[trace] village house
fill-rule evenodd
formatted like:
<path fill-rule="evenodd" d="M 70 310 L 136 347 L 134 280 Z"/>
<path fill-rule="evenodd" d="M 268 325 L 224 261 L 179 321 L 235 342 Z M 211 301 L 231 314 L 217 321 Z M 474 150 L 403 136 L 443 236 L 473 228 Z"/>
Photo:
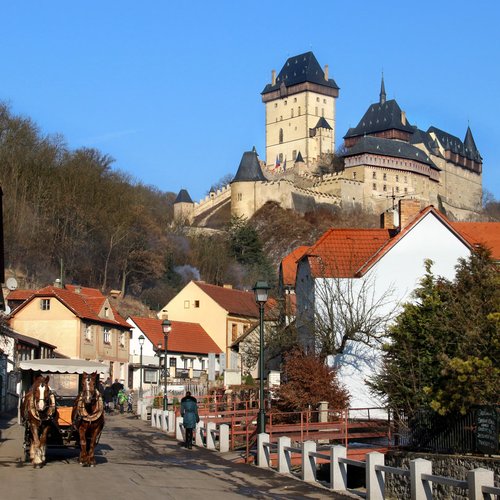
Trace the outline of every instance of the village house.
<path fill-rule="evenodd" d="M 126 319 L 132 329 L 132 335 L 130 345 L 130 361 L 129 386 L 137 391 L 142 387 L 143 395 L 156 394 L 161 388 L 166 356 L 169 396 L 175 387 L 182 385 L 184 389 L 194 386 L 206 388 L 206 384 L 209 378 L 214 379 L 220 372 L 219 357 L 222 351 L 199 324 L 182 321 L 171 321 L 171 330 L 168 336 L 166 346 L 161 319 L 132 316 Z"/>
<path fill-rule="evenodd" d="M 49 286 L 32 292 L 29 297 L 10 313 L 9 325 L 15 332 L 32 337 L 42 342 L 57 346 L 56 356 L 95 361 L 108 364 L 112 378 L 127 381 L 129 352 L 130 326 L 118 313 L 107 298 L 97 289 L 71 285 L 62 285 L 56 282 L 56 286 Z"/>
<path fill-rule="evenodd" d="M 425 262 L 429 259 L 433 262 L 432 271 L 436 276 L 453 279 L 458 259 L 469 257 L 475 243 L 481 242 L 487 246 L 494 246 L 493 255 L 498 255 L 500 247 L 490 235 L 500 233 L 500 223 L 484 223 L 481 234 L 477 233 L 476 223 L 462 223 L 455 225 L 430 205 L 421 211 L 419 200 L 400 200 L 399 209 L 385 213 L 381 229 L 330 229 L 298 259 L 296 281 L 297 315 L 296 324 L 301 341 L 307 348 L 318 348 L 314 338 L 319 334 L 319 326 L 323 321 L 332 327 L 336 317 L 346 313 L 377 315 L 383 317 L 396 310 L 403 301 L 411 300 L 411 293 L 418 285 L 425 272 Z M 339 368 L 340 378 L 351 392 L 351 407 L 377 407 L 382 405 L 369 391 L 364 380 L 375 373 L 380 353 L 376 348 L 358 348 L 363 344 L 348 341 L 343 353 L 329 360 Z"/>

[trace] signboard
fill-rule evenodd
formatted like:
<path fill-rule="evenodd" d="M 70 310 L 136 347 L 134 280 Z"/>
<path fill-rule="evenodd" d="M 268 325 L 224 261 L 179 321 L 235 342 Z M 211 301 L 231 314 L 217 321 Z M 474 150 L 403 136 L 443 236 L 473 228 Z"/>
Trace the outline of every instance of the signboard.
<path fill-rule="evenodd" d="M 215 379 L 215 364 L 216 360 L 215 353 L 208 353 L 208 380 L 210 381 L 214 381 Z"/>
<path fill-rule="evenodd" d="M 477 450 L 482 453 L 492 455 L 497 453 L 499 448 L 499 439 L 498 419 L 496 407 L 484 407 L 477 410 L 476 419 L 476 440 Z"/>

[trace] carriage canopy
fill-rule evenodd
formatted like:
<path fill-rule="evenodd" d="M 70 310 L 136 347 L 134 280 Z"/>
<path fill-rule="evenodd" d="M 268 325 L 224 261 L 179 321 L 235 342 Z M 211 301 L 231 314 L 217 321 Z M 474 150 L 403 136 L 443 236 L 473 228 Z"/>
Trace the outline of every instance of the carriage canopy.
<path fill-rule="evenodd" d="M 23 361 L 20 362 L 20 369 L 24 371 L 27 370 L 39 371 L 43 373 L 79 374 L 96 372 L 101 375 L 107 375 L 109 372 L 109 368 L 107 365 L 97 362 L 78 359 L 52 358 L 47 359 L 39 359 Z"/>

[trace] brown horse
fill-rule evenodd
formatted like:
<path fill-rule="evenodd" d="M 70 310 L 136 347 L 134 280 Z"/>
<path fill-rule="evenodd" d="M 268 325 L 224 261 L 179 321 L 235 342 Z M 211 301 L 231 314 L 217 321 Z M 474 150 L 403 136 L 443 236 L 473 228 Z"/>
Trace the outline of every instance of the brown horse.
<path fill-rule="evenodd" d="M 83 373 L 81 391 L 74 403 L 72 414 L 72 422 L 79 435 L 81 452 L 80 450 L 79 463 L 83 466 L 89 466 L 94 467 L 96 463 L 94 455 L 95 447 L 99 440 L 104 424 L 104 407 L 101 395 L 97 388 L 97 372 L 90 374 Z"/>
<path fill-rule="evenodd" d="M 49 377 L 37 376 L 32 386 L 23 399 L 21 407 L 21 415 L 26 427 L 25 438 L 25 444 L 30 446 L 29 452 L 30 460 L 35 468 L 44 466 L 45 459 L 47 435 L 50 428 L 57 413 L 54 394 L 52 394 L 48 385 Z"/>

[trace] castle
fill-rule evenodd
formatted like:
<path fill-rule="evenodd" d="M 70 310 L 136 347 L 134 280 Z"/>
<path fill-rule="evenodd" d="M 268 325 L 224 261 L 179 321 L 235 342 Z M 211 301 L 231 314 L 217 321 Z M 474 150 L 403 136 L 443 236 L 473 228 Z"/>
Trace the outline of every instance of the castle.
<path fill-rule="evenodd" d="M 249 218 L 268 201 L 278 202 L 282 207 L 303 213 L 325 205 L 334 205 L 343 208 L 358 206 L 380 214 L 392 206 L 397 198 L 418 199 L 422 205 L 433 205 L 453 220 L 473 219 L 481 209 L 482 195 L 482 159 L 468 126 L 463 140 L 432 126 L 425 132 L 411 124 L 395 99 L 387 100 L 383 76 L 378 101 L 370 105 L 356 127 L 349 129 L 343 138 L 342 166 L 335 155 L 335 110 L 340 88 L 329 75 L 328 65 L 322 69 L 312 51 L 288 59 L 278 75 L 272 70 L 271 82 L 261 92 L 266 111 L 266 161 L 260 161 L 255 149 L 244 153 L 234 178 L 228 186 L 218 190 L 211 190 L 208 197 L 195 204 L 185 189 L 180 191 L 174 203 L 174 219 L 203 227 L 216 212 L 230 205 L 231 214 Z"/>

